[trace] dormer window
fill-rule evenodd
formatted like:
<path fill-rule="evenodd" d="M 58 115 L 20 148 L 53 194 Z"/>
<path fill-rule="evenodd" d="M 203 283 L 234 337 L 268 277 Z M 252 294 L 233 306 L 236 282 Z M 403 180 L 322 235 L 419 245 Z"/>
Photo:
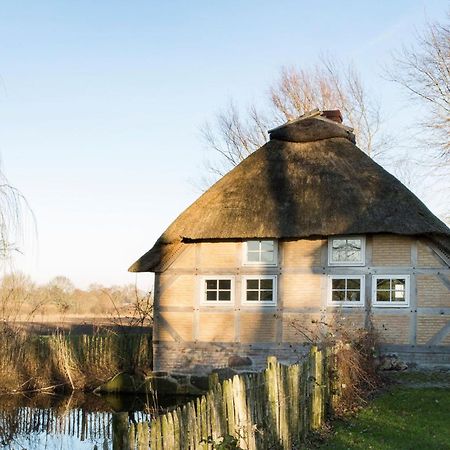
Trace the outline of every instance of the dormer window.
<path fill-rule="evenodd" d="M 243 260 L 245 265 L 270 266 L 277 266 L 277 242 L 273 240 L 252 240 L 244 242 L 244 256 Z"/>
<path fill-rule="evenodd" d="M 328 241 L 328 264 L 331 266 L 365 266 L 365 238 L 362 236 L 342 236 L 340 237 L 330 237 Z"/>

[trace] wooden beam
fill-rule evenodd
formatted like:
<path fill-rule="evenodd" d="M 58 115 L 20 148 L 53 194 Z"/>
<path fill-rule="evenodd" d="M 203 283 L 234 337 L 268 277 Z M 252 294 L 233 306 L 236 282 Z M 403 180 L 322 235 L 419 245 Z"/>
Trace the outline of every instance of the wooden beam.
<path fill-rule="evenodd" d="M 450 320 L 449 320 L 446 325 L 443 326 L 427 343 L 427 345 L 438 345 L 442 343 L 442 342 L 445 338 L 450 332 Z"/>
<path fill-rule="evenodd" d="M 417 308 L 418 304 L 417 293 L 417 289 L 416 276 L 412 275 L 410 278 L 409 297 L 410 295 L 410 308 L 411 312 L 409 330 L 409 340 L 410 344 L 415 345 L 417 342 Z M 418 264 L 418 243 L 416 239 L 411 244 L 411 263 L 414 269 Z"/>

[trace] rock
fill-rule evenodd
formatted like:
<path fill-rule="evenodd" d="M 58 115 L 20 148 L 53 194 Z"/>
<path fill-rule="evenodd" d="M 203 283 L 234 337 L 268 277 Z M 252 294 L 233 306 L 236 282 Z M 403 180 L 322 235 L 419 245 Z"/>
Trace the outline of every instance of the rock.
<path fill-rule="evenodd" d="M 190 378 L 190 384 L 195 387 L 201 390 L 202 391 L 207 391 L 209 388 L 209 376 L 193 375 Z"/>
<path fill-rule="evenodd" d="M 231 367 L 238 367 L 251 366 L 252 364 L 252 360 L 248 357 L 244 357 L 237 355 L 233 355 L 229 357 L 228 362 L 228 366 Z"/>
<path fill-rule="evenodd" d="M 404 361 L 400 360 L 396 354 L 386 354 L 388 355 L 384 355 L 380 358 L 379 369 L 379 370 L 384 371 L 401 371 L 405 370 L 409 367 L 408 366 Z"/>
<path fill-rule="evenodd" d="M 164 377 L 169 375 L 168 372 L 164 371 L 155 371 L 151 373 L 151 376 L 156 377 Z"/>
<path fill-rule="evenodd" d="M 234 371 L 233 369 L 228 367 L 223 367 L 225 368 L 219 368 L 213 369 L 212 373 L 216 373 L 218 375 L 220 383 L 221 382 L 231 378 L 239 372 Z"/>
<path fill-rule="evenodd" d="M 142 393 L 156 391 L 160 395 L 176 395 L 178 390 L 178 385 L 177 381 L 173 378 L 169 377 L 156 377 L 152 376 L 147 379 L 145 384 L 143 387 Z"/>
<path fill-rule="evenodd" d="M 189 382 L 189 375 L 185 374 L 182 374 L 172 373 L 170 376 L 176 380 L 179 384 L 185 384 Z"/>
<path fill-rule="evenodd" d="M 94 393 L 134 393 L 139 392 L 140 388 L 145 384 L 145 377 L 141 374 L 133 374 L 126 372 L 122 372 L 111 378 L 111 379 L 94 390 Z"/>

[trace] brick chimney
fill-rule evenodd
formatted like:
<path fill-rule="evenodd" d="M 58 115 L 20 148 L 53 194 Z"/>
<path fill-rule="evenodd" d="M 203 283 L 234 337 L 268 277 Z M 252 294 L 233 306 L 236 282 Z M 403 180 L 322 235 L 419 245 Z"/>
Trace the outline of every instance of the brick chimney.
<path fill-rule="evenodd" d="M 342 123 L 343 122 L 343 118 L 341 113 L 340 110 L 324 110 L 321 115 L 325 117 L 330 120 L 334 121 L 338 123 Z"/>

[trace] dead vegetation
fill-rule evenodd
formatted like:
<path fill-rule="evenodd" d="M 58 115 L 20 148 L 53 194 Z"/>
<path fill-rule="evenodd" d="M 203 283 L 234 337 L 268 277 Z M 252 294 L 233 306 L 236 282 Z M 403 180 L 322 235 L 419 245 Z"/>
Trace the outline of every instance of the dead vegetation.
<path fill-rule="evenodd" d="M 46 286 L 36 286 L 28 277 L 18 274 L 5 276 L 0 283 L 0 393 L 32 391 L 43 392 L 74 390 L 90 390 L 121 371 L 147 371 L 151 369 L 152 361 L 151 335 L 152 309 L 153 303 L 151 293 L 142 294 L 136 287 L 110 288 L 95 286 L 86 291 L 77 290 L 66 277 L 57 277 Z M 72 310 L 78 301 L 92 302 L 92 297 L 102 299 L 103 320 L 108 326 L 92 326 L 89 334 L 72 334 L 64 330 L 64 327 L 71 328 L 65 321 L 68 311 Z M 52 320 L 56 323 L 47 325 L 48 330 L 41 334 L 33 331 L 36 323 L 48 321 L 50 310 L 54 313 Z M 135 333 L 129 335 L 131 329 Z"/>
<path fill-rule="evenodd" d="M 81 390 L 91 390 L 117 373 L 123 371 L 140 371 L 144 372 L 150 370 L 152 362 L 151 335 L 147 334 L 136 334 L 132 335 L 109 333 L 90 336 L 84 335 L 75 336 L 62 333 L 55 333 L 49 336 L 39 336 L 22 331 L 4 323 L 0 327 L 0 393 L 16 393 L 28 391 L 43 392 Z"/>
<path fill-rule="evenodd" d="M 366 400 L 380 388 L 382 381 L 378 371 L 378 346 L 379 338 L 369 319 L 365 327 L 356 324 L 349 318 L 340 313 L 327 316 L 323 315 L 319 320 L 313 320 L 307 325 L 294 320 L 291 325 L 302 340 L 322 348 L 333 348 L 333 359 L 330 365 L 331 378 L 338 381 L 335 386 L 339 400 L 334 407 L 334 413 L 338 416 L 344 415 L 364 405 Z"/>

